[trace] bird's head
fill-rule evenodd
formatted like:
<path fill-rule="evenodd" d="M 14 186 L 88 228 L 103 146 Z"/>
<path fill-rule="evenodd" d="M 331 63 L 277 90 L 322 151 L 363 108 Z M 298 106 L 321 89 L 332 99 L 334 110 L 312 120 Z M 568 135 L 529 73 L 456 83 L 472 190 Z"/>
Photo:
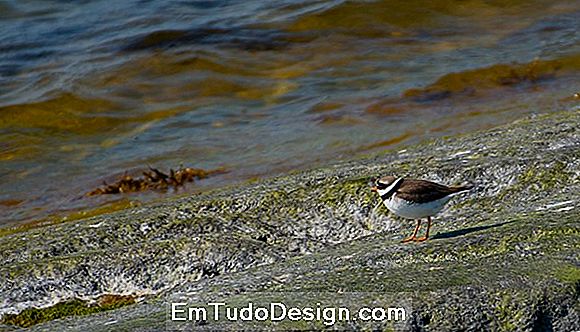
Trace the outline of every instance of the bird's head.
<path fill-rule="evenodd" d="M 371 190 L 378 193 L 381 197 L 386 198 L 390 197 L 398 188 L 399 184 L 403 181 L 403 178 L 397 178 L 393 176 L 385 176 L 375 180 L 374 184 L 371 188 Z"/>

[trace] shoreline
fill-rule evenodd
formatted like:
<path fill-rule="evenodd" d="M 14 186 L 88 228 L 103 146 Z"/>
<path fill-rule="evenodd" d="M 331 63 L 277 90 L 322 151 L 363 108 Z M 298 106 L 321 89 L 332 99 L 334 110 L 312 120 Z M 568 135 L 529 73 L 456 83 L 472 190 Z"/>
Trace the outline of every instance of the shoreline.
<path fill-rule="evenodd" d="M 329 274 L 319 278 L 319 286 L 294 274 L 292 269 L 314 272 L 321 262 L 331 271 L 339 267 L 333 261 L 347 252 L 357 252 L 360 257 L 346 263 L 359 279 L 350 284 L 351 289 L 366 289 L 373 275 L 360 270 L 366 262 L 382 260 L 390 264 L 391 276 L 382 277 L 376 286 L 389 292 L 389 278 L 401 278 L 402 257 L 410 256 L 419 266 L 409 266 L 413 271 L 427 273 L 425 279 L 399 284 L 403 289 L 424 281 L 442 300 L 446 294 L 460 300 L 464 311 L 491 299 L 469 301 L 454 291 L 455 287 L 477 287 L 474 277 L 461 273 L 453 286 L 436 276 L 451 272 L 444 264 L 464 268 L 470 265 L 482 275 L 497 273 L 483 285 L 497 292 L 501 276 L 525 287 L 535 285 L 545 290 L 556 289 L 551 295 L 566 297 L 569 287 L 578 283 L 579 270 L 574 268 L 574 247 L 579 245 L 577 203 L 574 194 L 577 190 L 579 131 L 580 116 L 577 109 L 523 119 L 489 130 L 446 139 L 440 138 L 369 158 L 345 161 L 328 166 L 192 196 L 175 199 L 71 222 L 34 229 L 27 232 L 0 237 L 1 274 L 10 276 L 11 284 L 0 285 L 4 314 L 11 303 L 48 303 L 56 298 L 79 294 L 89 298 L 105 292 L 116 294 L 140 293 L 161 294 L 168 291 L 226 289 L 242 283 L 246 289 L 266 287 L 271 277 L 268 266 L 282 274 L 292 273 L 294 282 L 282 284 L 282 289 L 299 291 L 325 285 L 335 287 L 340 283 Z M 410 226 L 377 207 L 378 199 L 367 190 L 369 178 L 386 173 L 410 174 L 448 184 L 470 180 L 476 183 L 474 195 L 456 200 L 436 218 L 434 240 L 418 246 L 403 246 L 396 241 Z M 133 318 L 114 316 L 117 311 L 37 325 L 38 330 L 80 327 L 86 323 L 115 318 L 127 326 L 137 323 L 137 318 L 160 324 L 148 311 L 158 312 L 163 300 L 158 298 L 125 308 Z M 427 308 L 418 308 L 415 317 L 446 308 L 437 306 L 436 302 L 422 302 Z M 555 318 L 580 324 L 578 315 L 571 306 L 571 315 Z M 24 294 L 10 286 L 53 290 Z M 485 260 L 494 267 L 489 271 L 477 266 L 478 260 Z M 424 262 L 430 267 L 444 267 L 432 274 L 421 269 Z M 549 313 L 557 315 L 558 304 L 550 302 Z M 530 236 L 522 223 L 541 236 Z M 523 318 L 530 319 L 538 312 L 531 310 Z M 87 282 L 94 283 L 92 295 L 86 287 Z M 512 270 L 501 267 L 507 262 L 514 264 Z M 513 261 L 523 253 L 527 258 L 520 262 Z M 546 270 L 546 276 L 537 275 L 540 267 Z M 393 257 L 380 256 L 386 249 Z M 516 281 L 518 273 L 523 273 L 524 280 Z M 562 190 L 557 188 L 570 181 L 570 185 Z M 526 295 L 516 289 L 514 297 Z M 431 320 L 435 326 L 446 322 Z M 566 242 L 557 242 L 558 237 L 566 238 Z M 530 251 L 525 246 L 540 246 Z"/>

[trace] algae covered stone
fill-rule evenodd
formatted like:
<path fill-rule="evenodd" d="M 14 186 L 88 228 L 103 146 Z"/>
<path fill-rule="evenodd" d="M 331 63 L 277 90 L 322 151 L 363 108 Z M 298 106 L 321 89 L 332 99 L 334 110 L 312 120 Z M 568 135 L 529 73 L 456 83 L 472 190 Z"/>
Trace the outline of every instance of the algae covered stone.
<path fill-rule="evenodd" d="M 34 306 L 46 307 L 75 298 L 95 298 L 103 294 L 131 294 L 151 296 L 146 301 L 107 312 L 52 321 L 33 326 L 32 330 L 106 330 L 114 326 L 119 330 L 157 330 L 165 328 L 167 294 L 185 292 L 230 294 L 224 300 L 235 302 L 270 293 L 305 294 L 320 292 L 383 293 L 412 303 L 406 328 L 414 330 L 579 330 L 580 324 L 578 309 L 580 234 L 578 193 L 580 189 L 580 112 L 573 110 L 522 120 L 503 127 L 450 139 L 440 139 L 397 151 L 259 182 L 9 235 L 0 238 L 0 312 L 15 313 Z M 476 185 L 471 195 L 457 198 L 434 219 L 432 238 L 428 243 L 408 245 L 398 243 L 413 223 L 391 216 L 369 189 L 368 180 L 382 174 L 410 176 L 452 185 L 468 181 Z M 389 329 L 379 323 L 371 328 Z M 219 329 L 221 322 L 208 327 Z M 361 328 L 355 321 L 350 327 Z"/>

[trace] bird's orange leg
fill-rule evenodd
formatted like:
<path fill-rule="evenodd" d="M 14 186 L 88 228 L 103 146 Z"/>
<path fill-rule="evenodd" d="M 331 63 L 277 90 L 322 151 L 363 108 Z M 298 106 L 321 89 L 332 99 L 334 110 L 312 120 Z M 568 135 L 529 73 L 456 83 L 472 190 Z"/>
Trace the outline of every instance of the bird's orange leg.
<path fill-rule="evenodd" d="M 428 217 L 428 222 L 425 236 L 419 238 L 413 239 L 417 242 L 422 242 L 427 240 L 429 236 L 429 232 L 432 222 L 431 217 Z"/>
<path fill-rule="evenodd" d="M 417 222 L 417 224 L 412 235 L 412 236 L 406 238 L 402 240 L 402 243 L 410 242 L 411 241 L 416 240 L 416 236 L 422 222 L 421 219 L 418 219 Z"/>

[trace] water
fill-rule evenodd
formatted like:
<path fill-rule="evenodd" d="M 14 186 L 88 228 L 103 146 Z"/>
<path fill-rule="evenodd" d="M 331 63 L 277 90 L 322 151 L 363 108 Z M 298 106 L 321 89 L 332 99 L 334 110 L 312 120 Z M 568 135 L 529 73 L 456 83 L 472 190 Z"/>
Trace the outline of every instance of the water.
<path fill-rule="evenodd" d="M 279 174 L 386 149 L 396 149 L 431 137 L 459 134 L 492 127 L 532 113 L 550 112 L 576 106 L 580 66 L 580 3 L 576 1 L 296 1 L 74 1 L 19 1 L 0 1 L 0 228 L 82 210 L 131 202 L 145 202 L 177 194 L 156 192 L 90 197 L 82 196 L 105 180 L 112 182 L 125 172 L 137 175 L 149 165 L 165 170 L 182 165 L 210 169 L 225 167 L 229 172 L 184 187 L 178 194 L 202 191 L 237 182 Z"/>

